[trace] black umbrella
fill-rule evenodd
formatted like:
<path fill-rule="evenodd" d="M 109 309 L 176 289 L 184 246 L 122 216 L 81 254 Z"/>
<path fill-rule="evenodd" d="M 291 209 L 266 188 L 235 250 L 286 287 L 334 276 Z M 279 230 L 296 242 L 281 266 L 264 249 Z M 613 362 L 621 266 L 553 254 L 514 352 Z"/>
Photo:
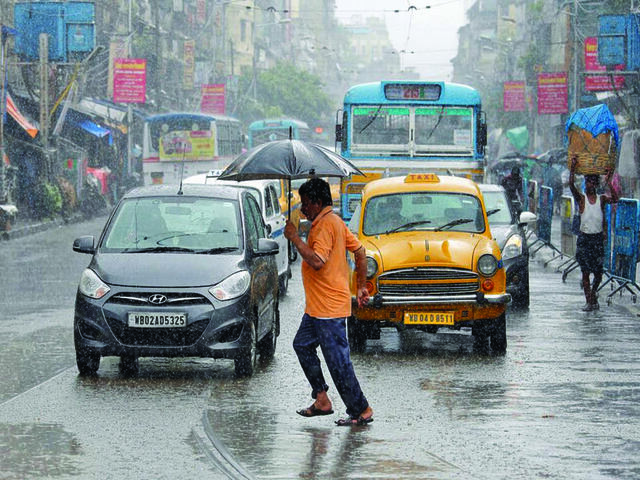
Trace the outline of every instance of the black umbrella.
<path fill-rule="evenodd" d="M 241 181 L 246 180 L 269 179 L 288 179 L 289 193 L 291 190 L 291 180 L 310 177 L 347 177 L 353 174 L 364 175 L 361 171 L 350 162 L 338 154 L 318 144 L 291 139 L 273 141 L 259 145 L 238 156 L 222 173 L 219 177 L 221 179 Z M 290 196 L 289 198 L 289 220 L 290 218 Z"/>

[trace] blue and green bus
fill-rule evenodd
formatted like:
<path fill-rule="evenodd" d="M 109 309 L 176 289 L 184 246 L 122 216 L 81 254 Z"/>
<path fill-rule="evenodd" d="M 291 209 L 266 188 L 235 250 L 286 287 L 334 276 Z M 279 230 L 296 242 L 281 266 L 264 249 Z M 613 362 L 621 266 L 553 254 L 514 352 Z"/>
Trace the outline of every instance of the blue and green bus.
<path fill-rule="evenodd" d="M 308 124 L 302 121 L 291 118 L 281 118 L 279 119 L 266 119 L 254 121 L 249 125 L 248 132 L 248 149 L 264 143 L 271 141 L 283 139 L 288 139 L 291 131 L 291 139 L 310 141 L 311 133 Z"/>
<path fill-rule="evenodd" d="M 336 140 L 339 144 L 339 152 L 365 173 L 366 177 L 357 176 L 343 179 L 341 186 L 341 212 L 344 219 L 349 220 L 360 199 L 360 192 L 367 181 L 385 176 L 403 175 L 413 172 L 429 172 L 464 176 L 477 181 L 484 181 L 487 126 L 478 91 L 470 86 L 446 82 L 404 81 L 381 81 L 352 86 L 345 95 L 342 110 L 338 112 L 337 119 L 342 118 L 342 122 L 336 125 Z"/>

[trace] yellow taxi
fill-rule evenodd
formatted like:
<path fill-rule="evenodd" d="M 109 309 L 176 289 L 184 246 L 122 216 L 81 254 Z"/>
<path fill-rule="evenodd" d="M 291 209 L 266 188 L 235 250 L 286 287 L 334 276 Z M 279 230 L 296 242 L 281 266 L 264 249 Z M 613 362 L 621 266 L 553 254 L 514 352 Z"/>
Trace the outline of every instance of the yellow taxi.
<path fill-rule="evenodd" d="M 381 327 L 394 327 L 399 330 L 418 329 L 434 333 L 440 328 L 458 329 L 470 326 L 476 344 L 486 346 L 488 341 L 493 353 L 505 354 L 507 345 L 505 312 L 512 297 L 506 292 L 506 278 L 499 247 L 491 234 L 481 191 L 476 183 L 468 179 L 427 173 L 378 179 L 367 183 L 363 189 L 361 202 L 348 225 L 367 249 L 367 287 L 372 298 L 366 307 L 359 307 L 355 301 L 356 289 L 355 274 L 351 279 L 353 304 L 351 317 L 348 321 L 349 338 L 352 349 L 362 351 L 368 338 L 379 338 Z"/>

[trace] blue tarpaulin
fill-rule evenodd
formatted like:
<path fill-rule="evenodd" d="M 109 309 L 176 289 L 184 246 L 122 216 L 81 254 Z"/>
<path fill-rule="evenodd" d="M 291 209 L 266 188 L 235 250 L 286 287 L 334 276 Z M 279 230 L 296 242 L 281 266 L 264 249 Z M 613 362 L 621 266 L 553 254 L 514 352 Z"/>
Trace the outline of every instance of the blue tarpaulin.
<path fill-rule="evenodd" d="M 86 131 L 99 138 L 109 135 L 109 144 L 111 145 L 112 141 L 112 137 L 110 136 L 111 132 L 110 130 L 105 128 L 90 121 L 91 120 L 81 120 L 75 123 Z"/>
<path fill-rule="evenodd" d="M 595 137 L 600 134 L 606 132 L 612 132 L 617 147 L 619 148 L 620 138 L 617 123 L 613 115 L 609 109 L 605 104 L 600 104 L 592 107 L 584 108 L 575 111 L 568 119 L 565 126 L 565 131 L 567 134 L 572 124 L 573 124 L 589 132 Z"/>

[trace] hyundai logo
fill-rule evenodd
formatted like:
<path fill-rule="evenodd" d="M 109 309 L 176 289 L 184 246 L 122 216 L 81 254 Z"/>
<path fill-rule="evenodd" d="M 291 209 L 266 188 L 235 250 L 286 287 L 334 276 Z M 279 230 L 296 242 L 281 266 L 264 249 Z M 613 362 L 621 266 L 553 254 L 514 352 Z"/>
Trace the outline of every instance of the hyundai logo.
<path fill-rule="evenodd" d="M 167 302 L 167 298 L 165 295 L 161 294 L 153 294 L 148 298 L 148 302 L 155 305 L 159 305 L 163 304 Z"/>

